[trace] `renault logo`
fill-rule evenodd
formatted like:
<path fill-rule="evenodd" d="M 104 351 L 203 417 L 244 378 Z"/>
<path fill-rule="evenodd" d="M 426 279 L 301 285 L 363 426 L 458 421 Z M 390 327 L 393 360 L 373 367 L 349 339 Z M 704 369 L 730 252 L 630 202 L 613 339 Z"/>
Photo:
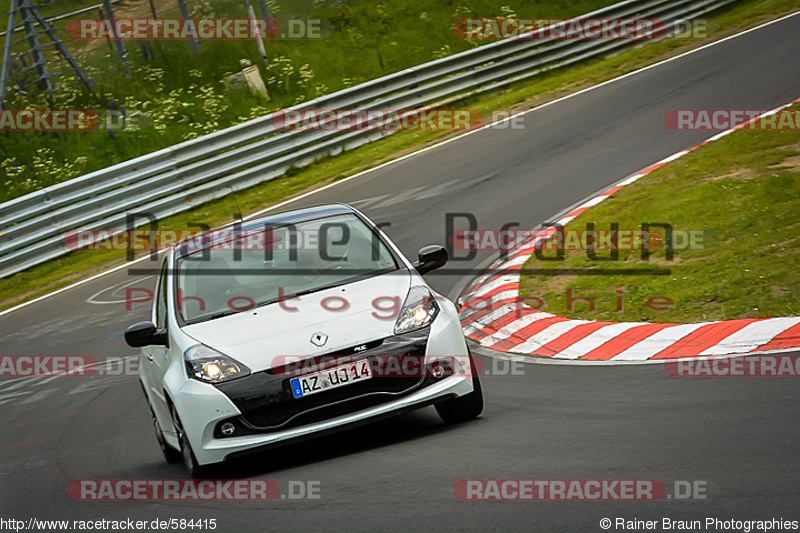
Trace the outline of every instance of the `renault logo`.
<path fill-rule="evenodd" d="M 312 334 L 311 342 L 315 345 L 321 347 L 325 345 L 327 341 L 328 337 L 326 334 L 319 332 Z"/>

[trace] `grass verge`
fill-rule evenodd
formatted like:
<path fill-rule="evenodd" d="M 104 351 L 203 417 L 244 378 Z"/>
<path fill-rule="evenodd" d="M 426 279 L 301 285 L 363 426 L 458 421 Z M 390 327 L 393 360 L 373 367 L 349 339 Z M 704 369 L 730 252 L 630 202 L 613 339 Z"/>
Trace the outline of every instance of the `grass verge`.
<path fill-rule="evenodd" d="M 719 30 L 700 42 L 676 38 L 648 44 L 606 59 L 596 60 L 571 68 L 553 72 L 516 85 L 502 92 L 468 97 L 459 102 L 460 106 L 479 110 L 488 116 L 496 110 L 518 111 L 530 108 L 656 62 L 795 10 L 797 4 L 792 0 L 748 0 L 714 18 Z M 442 131 L 417 132 L 403 131 L 379 141 L 322 161 L 288 176 L 259 185 L 236 195 L 243 214 L 253 212 L 372 167 L 453 135 Z M 100 272 L 124 261 L 125 253 L 117 251 L 81 251 L 30 269 L 0 282 L 0 310 L 9 308 Z M 204 223 L 213 227 L 230 221 L 238 209 L 234 199 L 229 196 L 159 222 L 161 228 L 186 228 L 189 223 Z"/>
<path fill-rule="evenodd" d="M 570 318 L 607 321 L 685 322 L 694 323 L 718 320 L 800 315 L 800 271 L 796 268 L 800 260 L 800 131 L 760 131 L 744 129 L 702 147 L 654 171 L 577 217 L 565 227 L 565 232 L 586 230 L 586 223 L 594 223 L 597 230 L 609 230 L 613 221 L 622 230 L 638 229 L 642 222 L 667 222 L 678 232 L 698 231 L 695 246 L 687 246 L 686 234 L 675 240 L 675 256 L 668 260 L 664 250 L 656 251 L 646 264 L 637 250 L 620 250 L 618 262 L 591 261 L 583 251 L 567 249 L 565 260 L 556 267 L 582 270 L 632 268 L 640 269 L 665 268 L 672 272 L 666 276 L 597 275 L 522 276 L 520 294 L 538 308 Z M 553 261 L 543 262 L 534 256 L 525 264 L 526 269 L 553 268 Z M 607 252 L 597 256 L 609 257 Z"/>

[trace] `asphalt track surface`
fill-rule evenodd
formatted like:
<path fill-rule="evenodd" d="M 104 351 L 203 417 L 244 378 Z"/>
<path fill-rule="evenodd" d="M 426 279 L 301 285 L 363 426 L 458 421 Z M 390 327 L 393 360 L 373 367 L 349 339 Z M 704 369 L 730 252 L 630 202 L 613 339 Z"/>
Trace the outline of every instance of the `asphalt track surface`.
<path fill-rule="evenodd" d="M 71 500 L 64 489 L 74 479 L 184 479 L 182 466 L 164 464 L 153 438 L 148 414 L 135 375 L 3 381 L 0 394 L 0 517 L 22 519 L 217 519 L 219 531 L 239 532 L 285 530 L 600 531 L 600 518 L 648 519 L 800 519 L 800 387 L 792 378 L 674 378 L 660 365 L 588 366 L 525 363 L 519 375 L 504 375 L 500 370 L 483 378 L 486 408 L 479 420 L 456 426 L 443 426 L 433 408 L 232 463 L 229 477 L 275 479 L 286 492 L 289 481 L 319 481 L 320 500 L 277 499 L 271 502 L 84 502 Z M 510 221 L 531 228 L 588 196 L 662 158 L 704 140 L 710 133 L 670 131 L 662 121 L 669 109 L 768 109 L 800 97 L 800 16 L 795 16 L 523 115 L 524 129 L 486 129 L 293 202 L 290 207 L 331 202 L 351 202 L 377 221 L 391 224 L 387 233 L 413 258 L 419 245 L 445 242 L 445 213 L 472 212 L 482 228 L 499 228 Z M 1 317 L 0 322 L 3 355 L 90 355 L 97 358 L 134 356 L 120 336 L 127 325 L 148 317 L 149 304 L 137 304 L 128 312 L 121 300 L 123 286 L 152 287 L 154 282 L 121 270 Z M 464 502 L 454 497 L 453 486 L 460 479 L 643 479 L 707 481 L 715 494 L 705 501 L 611 502 Z M 453 298 L 490 258 L 488 251 L 471 261 L 454 261 L 428 278 L 436 289 Z M 483 353 L 487 367 L 502 366 Z"/>

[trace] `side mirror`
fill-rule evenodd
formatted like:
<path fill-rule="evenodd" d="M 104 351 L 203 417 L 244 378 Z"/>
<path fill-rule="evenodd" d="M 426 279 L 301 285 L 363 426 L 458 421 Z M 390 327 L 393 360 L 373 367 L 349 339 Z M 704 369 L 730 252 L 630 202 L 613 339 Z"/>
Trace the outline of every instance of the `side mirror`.
<path fill-rule="evenodd" d="M 441 267 L 447 263 L 448 259 L 448 254 L 446 249 L 439 245 L 428 245 L 419 249 L 418 254 L 418 261 L 413 264 L 413 265 L 419 273 L 424 275 L 426 273 Z"/>
<path fill-rule="evenodd" d="M 131 347 L 141 347 L 153 345 L 159 345 L 168 346 L 168 336 L 166 331 L 157 331 L 156 327 L 152 322 L 146 321 L 134 324 L 128 327 L 124 333 L 125 341 Z"/>

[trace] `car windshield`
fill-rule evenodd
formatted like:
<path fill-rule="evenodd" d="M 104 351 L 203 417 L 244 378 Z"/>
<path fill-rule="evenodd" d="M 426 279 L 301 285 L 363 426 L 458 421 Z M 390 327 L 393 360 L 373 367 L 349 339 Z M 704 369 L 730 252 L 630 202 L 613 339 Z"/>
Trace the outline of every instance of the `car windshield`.
<path fill-rule="evenodd" d="M 177 260 L 176 307 L 185 324 L 216 318 L 276 301 L 285 297 L 302 295 L 399 269 L 398 265 L 392 253 L 373 231 L 355 215 L 347 214 L 280 226 L 266 226 L 256 229 L 241 230 L 235 239 L 230 238 L 206 243 L 202 249 L 192 249 Z"/>

